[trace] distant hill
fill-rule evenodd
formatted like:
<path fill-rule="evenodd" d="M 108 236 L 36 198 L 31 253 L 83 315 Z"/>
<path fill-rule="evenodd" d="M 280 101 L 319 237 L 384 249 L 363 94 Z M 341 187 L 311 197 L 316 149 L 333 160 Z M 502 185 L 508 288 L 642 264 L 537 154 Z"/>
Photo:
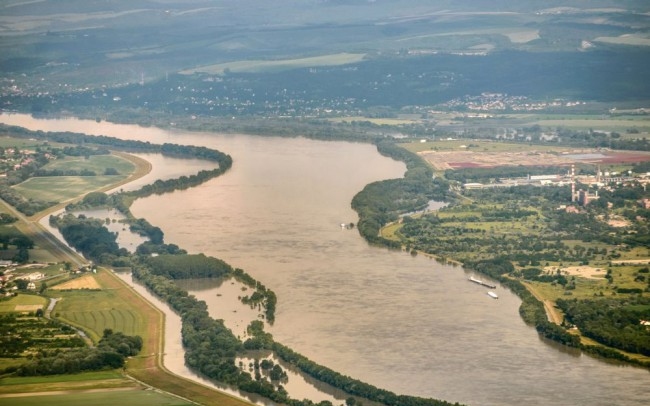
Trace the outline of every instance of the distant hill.
<path fill-rule="evenodd" d="M 583 53 L 598 50 L 622 49 L 643 52 L 650 50 L 650 2 L 646 0 L 533 0 L 523 1 L 501 0 L 303 0 L 266 1 L 151 0 L 109 1 L 66 0 L 29 2 L 21 0 L 6 0 L 0 6 L 0 75 L 6 80 L 0 84 L 3 94 L 16 92 L 16 88 L 42 92 L 63 91 L 78 91 L 87 87 L 120 87 L 130 84 L 156 81 L 178 72 L 210 72 L 244 66 L 305 66 L 304 60 L 316 67 L 330 55 L 350 54 L 384 58 L 437 54 L 484 55 L 502 51 Z"/>

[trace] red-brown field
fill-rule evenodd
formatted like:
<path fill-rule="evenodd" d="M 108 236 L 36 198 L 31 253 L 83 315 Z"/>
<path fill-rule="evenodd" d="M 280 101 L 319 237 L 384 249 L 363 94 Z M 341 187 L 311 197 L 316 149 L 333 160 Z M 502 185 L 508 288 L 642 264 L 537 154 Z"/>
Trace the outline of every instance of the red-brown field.
<path fill-rule="evenodd" d="M 599 164 L 628 164 L 637 162 L 650 161 L 650 153 L 639 151 L 612 151 L 579 149 L 578 150 L 560 153 L 542 152 L 526 152 L 522 151 L 512 152 L 486 152 L 466 150 L 456 151 L 425 151 L 419 153 L 422 157 L 432 164 L 435 169 L 440 170 L 468 168 L 487 168 L 503 166 L 568 166 L 572 164 L 586 163 Z"/>

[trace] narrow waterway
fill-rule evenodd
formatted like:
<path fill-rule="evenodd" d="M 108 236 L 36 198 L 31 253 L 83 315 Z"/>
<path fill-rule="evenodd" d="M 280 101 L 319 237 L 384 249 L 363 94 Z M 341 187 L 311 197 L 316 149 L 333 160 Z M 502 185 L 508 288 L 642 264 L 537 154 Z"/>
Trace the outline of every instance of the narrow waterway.
<path fill-rule="evenodd" d="M 329 368 L 397 393 L 437 398 L 474 405 L 646 405 L 650 376 L 646 370 L 608 363 L 541 340 L 534 329 L 523 324 L 518 314 L 519 298 L 498 285 L 498 301 L 487 296 L 487 289 L 466 280 L 472 273 L 426 258 L 369 246 L 356 231 L 341 228 L 339 224 L 358 221 L 349 204 L 353 196 L 371 181 L 402 176 L 405 166 L 379 155 L 371 145 L 340 142 L 324 142 L 298 138 L 270 138 L 241 135 L 200 134 L 69 119 L 59 120 L 36 120 L 24 115 L 1 115 L 2 122 L 45 131 L 74 131 L 150 141 L 202 145 L 233 155 L 234 167 L 225 175 L 192 189 L 139 200 L 132 207 L 133 213 L 162 228 L 166 240 L 194 253 L 203 252 L 242 268 L 279 295 L 276 324 L 268 328 L 275 339 Z M 212 314 L 221 319 L 233 319 L 219 308 L 219 287 L 194 287 L 191 292 L 208 303 Z"/>

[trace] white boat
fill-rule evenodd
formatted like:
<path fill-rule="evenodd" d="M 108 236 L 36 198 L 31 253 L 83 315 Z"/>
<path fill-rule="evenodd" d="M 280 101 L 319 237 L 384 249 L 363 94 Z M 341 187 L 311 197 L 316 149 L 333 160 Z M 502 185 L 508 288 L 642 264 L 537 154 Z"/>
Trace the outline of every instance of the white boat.
<path fill-rule="evenodd" d="M 498 299 L 498 295 L 495 292 L 489 291 L 488 290 L 487 294 L 494 299 Z"/>

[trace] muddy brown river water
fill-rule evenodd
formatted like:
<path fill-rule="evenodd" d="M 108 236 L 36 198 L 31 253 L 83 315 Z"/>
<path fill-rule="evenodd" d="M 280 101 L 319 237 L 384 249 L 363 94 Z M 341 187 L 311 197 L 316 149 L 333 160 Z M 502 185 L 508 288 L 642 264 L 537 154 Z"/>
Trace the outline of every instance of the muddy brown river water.
<path fill-rule="evenodd" d="M 488 297 L 486 289 L 467 280 L 473 273 L 426 258 L 370 246 L 353 230 L 343 229 L 339 224 L 358 221 L 350 206 L 351 198 L 369 182 L 403 176 L 404 165 L 379 155 L 373 145 L 316 141 L 303 138 L 279 138 L 172 131 L 73 119 L 36 120 L 26 115 L 0 115 L 0 122 L 46 131 L 73 131 L 149 141 L 201 145 L 220 150 L 233 156 L 234 164 L 229 172 L 198 187 L 135 201 L 132 212 L 164 230 L 167 243 L 174 243 L 192 253 L 203 253 L 223 259 L 235 267 L 240 267 L 278 294 L 278 304 L 275 325 L 267 327 L 277 341 L 334 370 L 396 393 L 436 398 L 473 405 L 641 405 L 648 404 L 650 377 L 648 370 L 605 362 L 540 339 L 535 330 L 524 324 L 518 314 L 519 298 L 498 285 L 498 301 Z M 231 329 L 247 317 L 222 304 L 218 285 L 187 285 L 191 292 L 208 303 L 213 316 L 224 319 Z M 182 356 L 166 358 L 165 363 L 182 363 Z M 167 166 L 177 172 L 179 163 Z M 303 399 L 299 392 L 291 395 Z"/>

